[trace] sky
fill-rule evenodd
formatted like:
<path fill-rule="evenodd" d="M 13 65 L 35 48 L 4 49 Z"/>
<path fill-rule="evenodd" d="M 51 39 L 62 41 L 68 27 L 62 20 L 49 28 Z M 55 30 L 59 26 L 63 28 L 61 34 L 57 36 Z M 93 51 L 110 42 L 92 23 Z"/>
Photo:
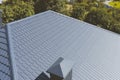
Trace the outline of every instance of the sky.
<path fill-rule="evenodd" d="M 0 4 L 2 1 L 3 0 L 0 0 Z"/>

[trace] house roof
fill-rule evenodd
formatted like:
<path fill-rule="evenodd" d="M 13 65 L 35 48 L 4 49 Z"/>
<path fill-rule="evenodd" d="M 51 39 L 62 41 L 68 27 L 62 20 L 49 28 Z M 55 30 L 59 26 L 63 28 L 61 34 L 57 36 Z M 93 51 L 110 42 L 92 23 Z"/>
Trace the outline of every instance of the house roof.
<path fill-rule="evenodd" d="M 62 59 L 64 58 L 60 57 L 47 71 L 49 73 L 57 76 L 64 79 L 65 77 L 66 79 L 66 77 L 71 70 L 73 66 L 74 62 L 70 60 Z"/>
<path fill-rule="evenodd" d="M 47 70 L 59 57 L 63 57 L 65 59 L 69 59 L 75 62 L 75 64 L 73 68 L 73 74 L 72 79 L 75 80 L 80 80 L 78 79 L 85 80 L 116 80 L 120 79 L 120 62 L 119 64 L 120 58 L 120 37 L 119 35 L 103 29 L 99 28 L 95 26 L 75 19 L 52 11 L 47 11 L 42 13 L 41 13 L 21 20 L 10 23 L 7 24 L 7 38 L 9 51 L 11 66 L 12 73 L 13 79 L 11 80 L 33 80 L 37 78 L 43 71 L 47 71 Z M 4 70 L 3 66 L 1 70 Z M 9 80 L 7 79 L 1 79 L 4 80 Z M 0 76 L 2 75 L 4 74 L 0 74 Z"/>
<path fill-rule="evenodd" d="M 11 73 L 10 62 L 9 58 L 8 45 L 7 47 L 8 43 L 7 40 L 7 36 L 5 28 L 0 28 L 0 80 L 11 80 Z"/>

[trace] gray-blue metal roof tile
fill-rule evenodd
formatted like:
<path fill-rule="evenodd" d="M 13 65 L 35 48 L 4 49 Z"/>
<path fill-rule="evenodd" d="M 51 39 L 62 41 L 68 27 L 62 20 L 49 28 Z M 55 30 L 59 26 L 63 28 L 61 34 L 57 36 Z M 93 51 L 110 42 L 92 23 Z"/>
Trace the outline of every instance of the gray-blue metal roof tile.
<path fill-rule="evenodd" d="M 7 44 L 1 43 L 0 44 L 0 49 L 6 50 L 7 52 L 8 49 Z"/>
<path fill-rule="evenodd" d="M 3 32 L 4 34 L 5 30 L 4 28 L 0 28 L 0 32 Z"/>
<path fill-rule="evenodd" d="M 0 63 L 0 72 L 1 72 L 7 76 L 10 75 L 9 67 L 3 64 Z M 5 80 L 3 79 L 3 80 Z M 7 74 L 7 75 L 6 74 Z"/>
<path fill-rule="evenodd" d="M 7 44 L 7 40 L 5 38 L 1 38 L 0 36 L 0 43 L 2 43 Z"/>
<path fill-rule="evenodd" d="M 2 63 L 8 66 L 9 66 L 9 61 L 7 57 L 1 56 L 0 57 L 0 63 Z"/>
<path fill-rule="evenodd" d="M 0 37 L 6 38 L 6 34 L 1 32 L 0 33 Z"/>
<path fill-rule="evenodd" d="M 8 55 L 6 51 L 1 49 L 0 50 L 0 55 L 3 56 L 8 57 Z"/>
<path fill-rule="evenodd" d="M 7 38 L 7 34 L 5 28 L 0 28 L 0 80 L 11 80 L 11 75 L 10 71 L 11 73 L 10 69 L 11 71 L 10 63 L 9 54 L 8 47 Z"/>
<path fill-rule="evenodd" d="M 46 70 L 60 57 L 73 60 L 75 64 L 73 68 L 73 80 L 77 80 L 81 79 L 86 80 L 97 80 L 95 79 L 102 80 L 116 80 L 120 79 L 120 68 L 119 70 L 120 64 L 119 65 L 120 55 L 120 43 L 119 45 L 120 40 L 120 36 L 116 34 L 106 30 L 102 29 L 90 24 L 71 18 L 52 11 L 48 11 L 43 13 L 14 22 L 7 24 L 7 28 L 9 41 L 9 44 L 13 68 L 14 80 L 31 80 L 36 79 L 39 75 L 41 73 Z"/>

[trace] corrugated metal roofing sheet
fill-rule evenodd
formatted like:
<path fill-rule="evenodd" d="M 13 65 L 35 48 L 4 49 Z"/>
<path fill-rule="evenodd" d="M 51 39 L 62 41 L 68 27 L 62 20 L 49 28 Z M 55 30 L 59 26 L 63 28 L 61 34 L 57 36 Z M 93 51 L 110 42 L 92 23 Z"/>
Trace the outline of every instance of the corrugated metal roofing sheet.
<path fill-rule="evenodd" d="M 10 72 L 11 67 L 10 66 L 9 53 L 8 49 L 7 38 L 5 28 L 0 28 L 0 80 L 11 80 L 11 72 L 10 74 L 11 70 Z"/>
<path fill-rule="evenodd" d="M 33 80 L 37 78 L 42 72 L 47 70 L 57 59 L 61 56 L 66 59 L 70 59 L 74 61 L 75 63 L 74 67 L 73 68 L 73 80 L 119 80 L 120 78 L 120 62 L 119 64 L 120 58 L 120 36 L 116 34 L 109 31 L 105 30 L 84 22 L 65 16 L 52 11 L 48 11 L 43 13 L 14 22 L 7 25 L 8 35 L 10 43 L 10 48 L 11 52 L 14 76 L 15 80 Z"/>

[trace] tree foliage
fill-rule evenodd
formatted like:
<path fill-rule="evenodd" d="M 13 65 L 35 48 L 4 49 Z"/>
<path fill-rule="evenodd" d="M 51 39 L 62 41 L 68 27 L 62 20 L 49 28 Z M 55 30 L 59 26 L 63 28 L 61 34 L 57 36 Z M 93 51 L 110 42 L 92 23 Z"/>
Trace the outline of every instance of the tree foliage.
<path fill-rule="evenodd" d="M 3 18 L 2 16 L 3 20 L 3 23 L 6 23 L 17 20 L 30 16 L 34 14 L 34 8 L 32 3 L 24 2 L 25 1 L 20 1 L 14 4 L 11 4 L 7 2 L 1 5 L 1 7 L 3 11 Z"/>
<path fill-rule="evenodd" d="M 85 21 L 89 23 L 93 24 L 106 29 L 116 32 L 118 32 L 118 28 L 120 30 L 119 27 L 120 29 L 120 25 L 119 22 L 114 19 L 110 13 L 107 12 L 109 11 L 104 8 L 102 9 L 103 8 L 99 9 L 98 9 L 90 11 L 86 17 Z M 119 31 L 119 32 L 120 32 L 120 31 Z"/>
<path fill-rule="evenodd" d="M 34 8 L 35 6 L 35 12 L 37 13 L 42 12 L 48 10 L 52 10 L 57 12 L 64 13 L 65 12 L 67 7 L 66 6 L 66 0 L 37 0 L 35 3 Z"/>
<path fill-rule="evenodd" d="M 1 8 L 3 9 L 3 22 L 6 23 L 16 20 L 24 18 L 28 16 L 30 16 L 34 14 L 35 13 L 33 12 L 38 13 L 48 10 L 53 10 L 60 13 L 71 16 L 80 20 L 82 20 L 106 29 L 108 29 L 115 32 L 120 33 L 120 9 L 110 8 L 107 7 L 103 4 L 104 3 L 97 0 L 72 0 L 75 1 L 71 3 L 67 2 L 65 2 L 69 0 L 7 0 L 7 2 L 3 3 L 0 7 Z M 120 1 L 118 0 L 113 0 L 116 1 Z M 100 0 L 103 1 L 105 0 Z"/>
<path fill-rule="evenodd" d="M 35 13 L 39 13 L 47 10 L 48 2 L 50 1 L 46 0 L 36 0 L 34 6 Z"/>
<path fill-rule="evenodd" d="M 72 17 L 77 18 L 81 20 L 85 20 L 84 19 L 88 11 L 87 10 L 89 6 L 85 3 L 75 3 L 73 6 L 73 8 Z"/>

